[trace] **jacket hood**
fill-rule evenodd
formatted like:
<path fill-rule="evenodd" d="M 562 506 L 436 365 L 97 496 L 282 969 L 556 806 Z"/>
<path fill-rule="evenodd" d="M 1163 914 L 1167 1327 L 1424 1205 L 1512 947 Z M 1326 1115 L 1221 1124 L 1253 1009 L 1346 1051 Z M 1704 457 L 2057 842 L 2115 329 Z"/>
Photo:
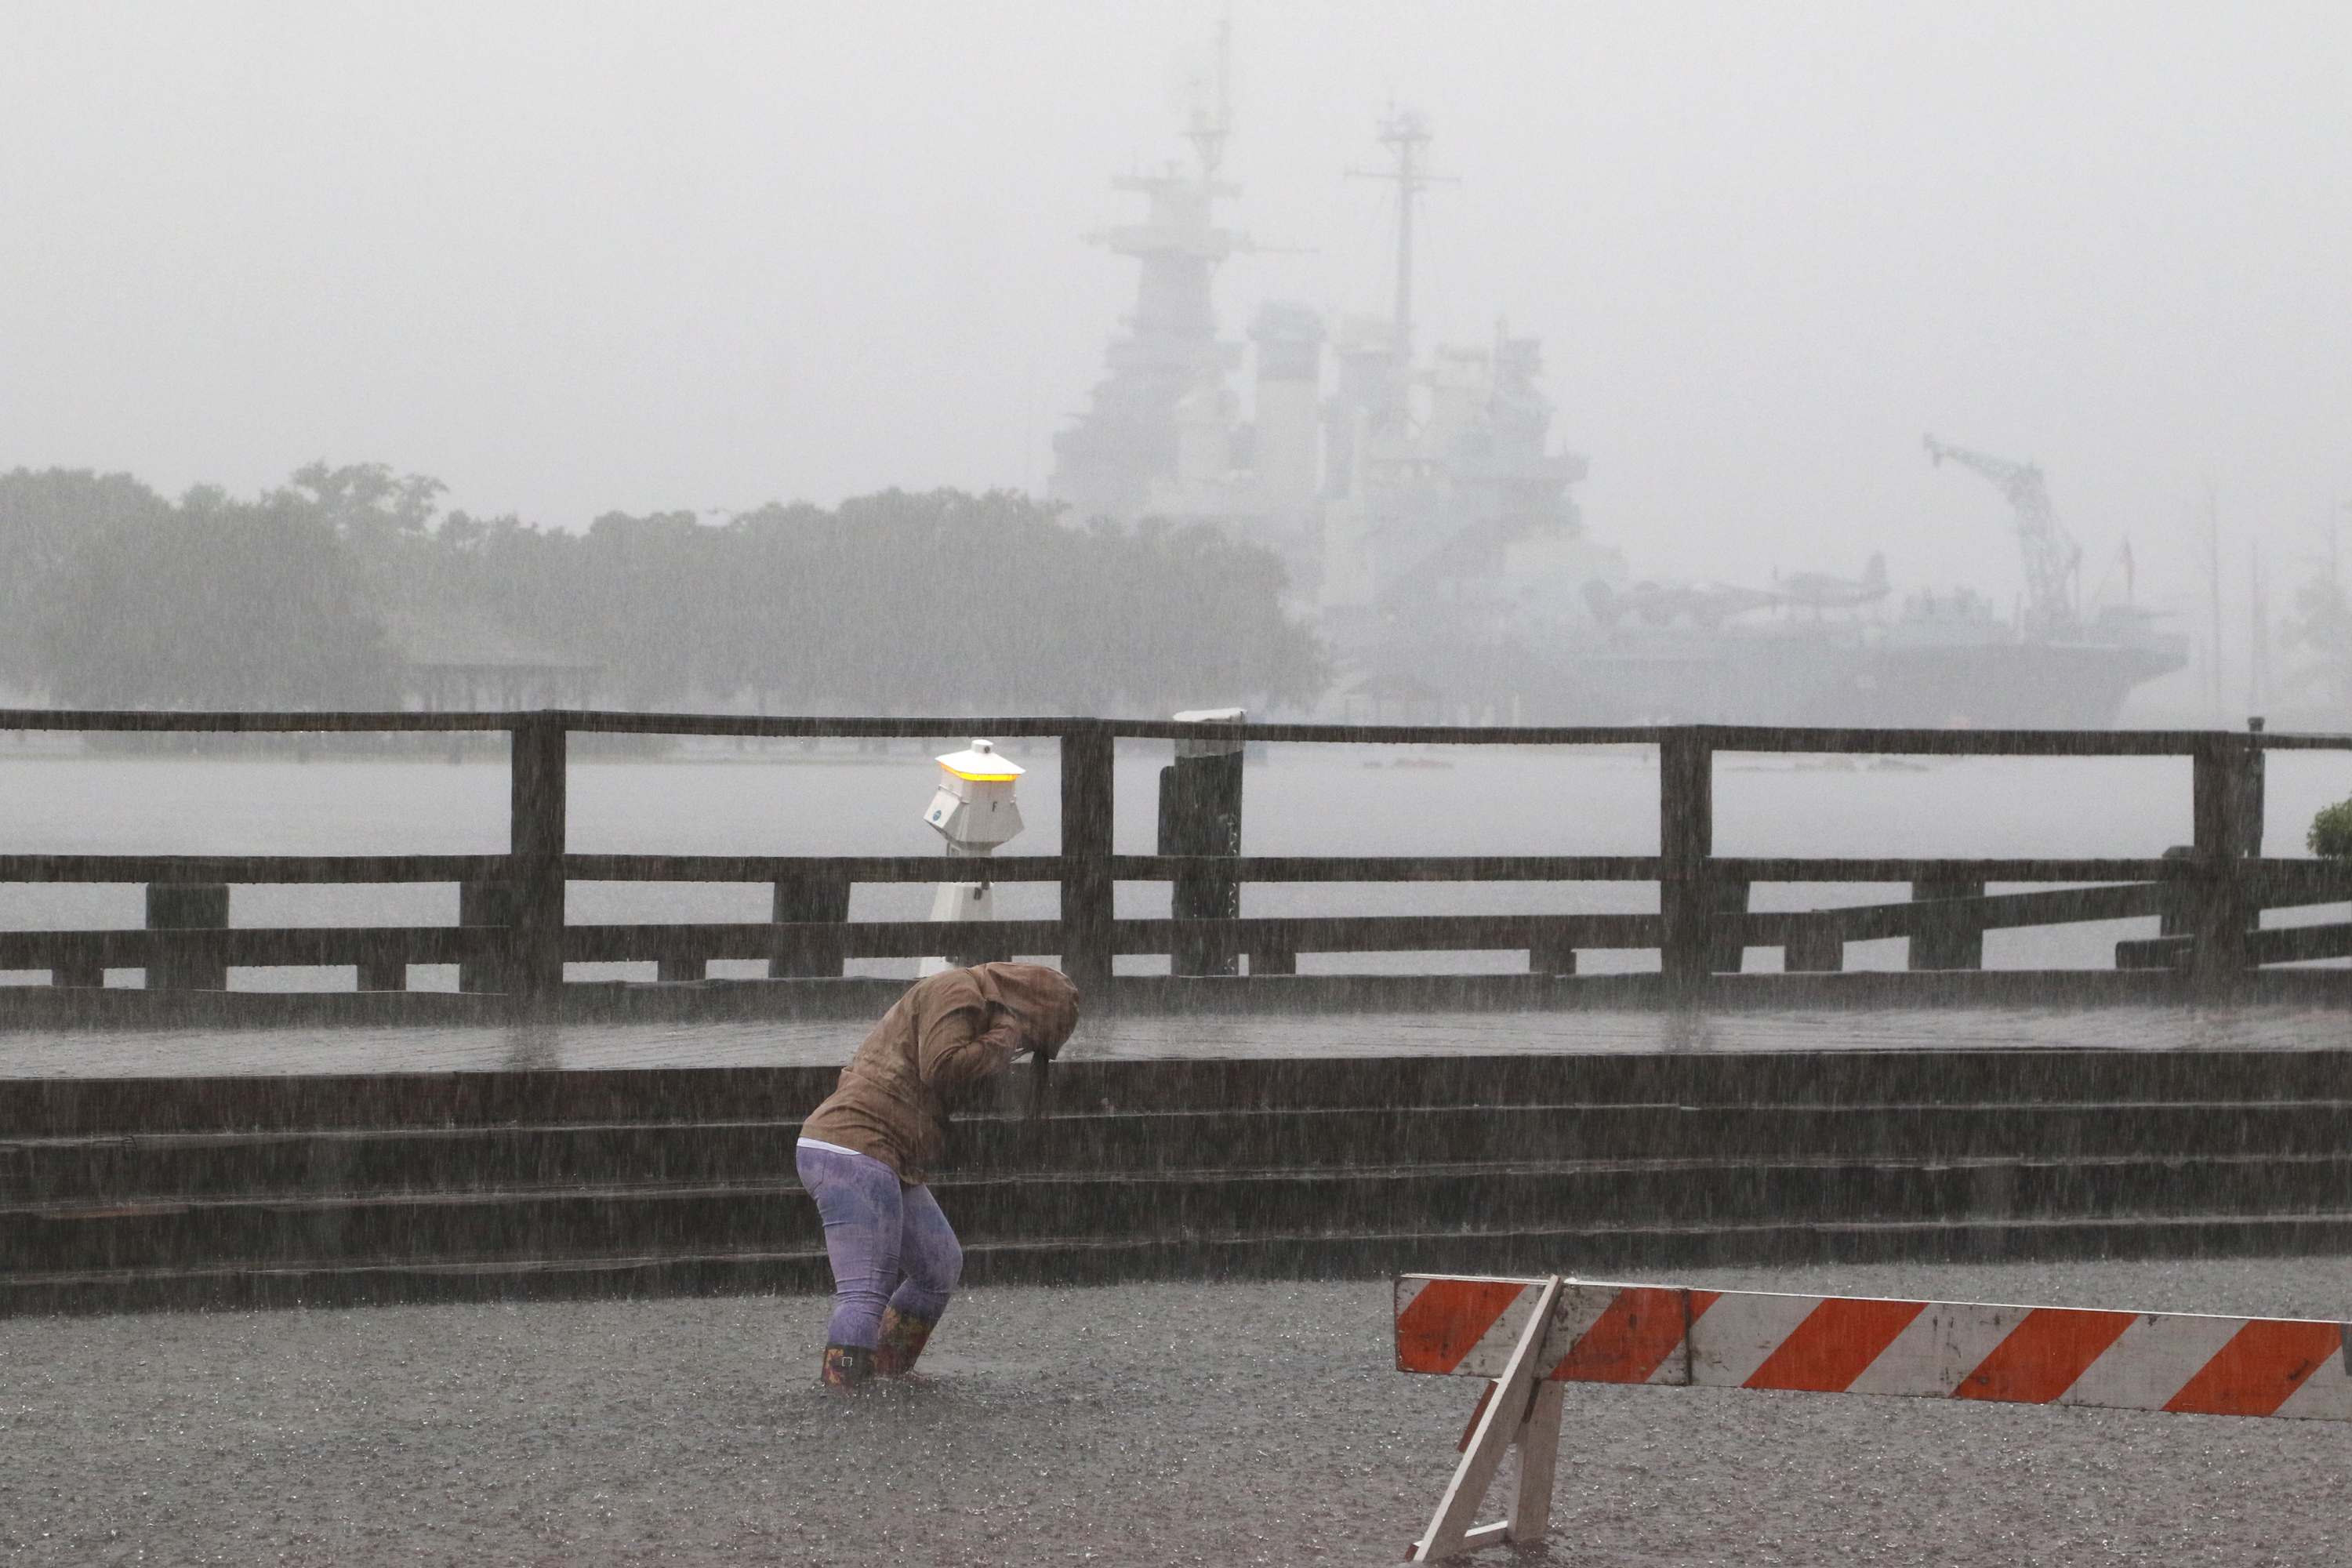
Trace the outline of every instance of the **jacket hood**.
<path fill-rule="evenodd" d="M 1079 996 L 1076 987 L 1059 971 L 1045 965 L 1012 963 L 992 963 L 973 966 L 972 972 L 992 1002 L 1014 1018 L 1030 1045 L 1049 1054 L 1058 1050 L 1072 1033 L 1077 1021 Z"/>

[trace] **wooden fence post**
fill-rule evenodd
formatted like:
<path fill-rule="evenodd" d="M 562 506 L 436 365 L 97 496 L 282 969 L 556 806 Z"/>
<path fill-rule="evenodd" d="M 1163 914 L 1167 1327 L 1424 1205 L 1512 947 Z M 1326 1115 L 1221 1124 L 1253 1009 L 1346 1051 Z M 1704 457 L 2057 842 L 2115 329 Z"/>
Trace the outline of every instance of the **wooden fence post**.
<path fill-rule="evenodd" d="M 1746 918 L 1750 907 L 1751 883 L 1746 879 L 1717 876 L 1712 882 L 1714 892 L 1713 908 L 1717 913 L 1709 944 L 1708 970 L 1712 973 L 1741 973 L 1744 964 Z"/>
<path fill-rule="evenodd" d="M 1538 927 L 1531 938 L 1528 952 L 1529 973 L 1558 977 L 1573 976 L 1579 972 L 1577 950 L 1564 933 L 1557 930 Z"/>
<path fill-rule="evenodd" d="M 1841 933 L 1832 928 L 1817 927 L 1792 937 L 1784 946 L 1784 971 L 1790 973 L 1839 973 L 1844 968 L 1844 940 Z"/>
<path fill-rule="evenodd" d="M 2188 882 L 2172 882 L 2159 915 L 2159 934 L 2165 936 L 2191 936 L 2194 931 L 2192 915 L 2196 894 Z M 2172 846 L 2164 850 L 2162 858 L 2168 861 L 2194 861 L 2196 851 L 2192 846 Z"/>
<path fill-rule="evenodd" d="M 2250 738 L 2263 734 L 2267 721 L 2259 715 L 2248 719 L 2248 731 L 2243 765 L 2237 774 L 2239 788 L 2235 805 L 2240 815 L 2242 853 L 2249 858 L 2260 858 L 2263 854 L 2267 754 L 2258 741 Z"/>
<path fill-rule="evenodd" d="M 1079 989 L 1108 1003 L 1112 970 L 1111 935 L 1113 886 L 1109 876 L 1114 805 L 1113 734 L 1107 720 L 1070 720 L 1061 736 L 1061 854 L 1066 864 L 1060 888 L 1064 970 Z"/>
<path fill-rule="evenodd" d="M 2191 918 L 2195 941 L 2191 963 L 2193 984 L 2200 994 L 2226 995 L 2242 983 L 2247 968 L 2247 937 L 2251 910 L 2242 860 L 2249 852 L 2251 772 L 2256 749 L 2241 737 L 2217 734 L 2201 737 L 2193 756 L 2193 816 L 2198 890 Z"/>
<path fill-rule="evenodd" d="M 1241 854 L 1244 761 L 1243 742 L 1221 737 L 1205 741 L 1176 740 L 1173 762 L 1159 773 L 1157 853 L 1163 856 L 1232 858 Z M 1171 880 L 1171 913 L 1179 921 L 1236 919 L 1241 913 L 1241 884 L 1229 874 L 1213 869 L 1180 871 Z M 1171 944 L 1171 973 L 1179 975 L 1228 976 L 1239 973 L 1239 950 L 1230 935 L 1181 930 Z M 1178 714 L 1178 721 L 1239 722 L 1244 713 L 1239 709 Z"/>
<path fill-rule="evenodd" d="M 150 883 L 145 889 L 145 927 L 151 931 L 225 929 L 229 925 L 230 889 L 225 884 L 176 885 Z M 228 967 L 224 960 L 177 957 L 160 960 L 147 970 L 147 987 L 153 990 L 226 990 Z"/>
<path fill-rule="evenodd" d="M 407 987 L 407 965 L 404 956 L 374 956 L 362 959 L 356 966 L 356 986 L 359 991 L 404 991 Z"/>
<path fill-rule="evenodd" d="M 460 882 L 458 889 L 458 923 L 461 927 L 503 930 L 514 924 L 514 884 L 505 880 Z M 502 939 L 494 951 L 459 965 L 459 991 L 469 994 L 501 993 L 509 989 L 509 971 L 511 937 Z"/>
<path fill-rule="evenodd" d="M 1260 940 L 1260 945 L 1251 950 L 1248 959 L 1250 975 L 1296 975 L 1297 972 L 1297 955 L 1295 948 L 1283 939 L 1277 937 Z M 1567 954 L 1572 968 L 1573 951 Z"/>
<path fill-rule="evenodd" d="M 773 884 L 772 919 L 779 924 L 828 923 L 837 925 L 847 921 L 851 886 L 847 879 L 830 873 L 820 872 L 784 878 Z M 838 935 L 790 938 L 781 954 L 769 962 L 770 977 L 840 977 L 845 968 L 845 941 Z"/>
<path fill-rule="evenodd" d="M 562 985 L 566 889 L 563 867 L 566 829 L 567 729 L 560 714 L 541 712 L 518 716 L 512 733 L 510 762 L 510 858 L 514 869 L 512 941 L 509 968 L 509 991 L 522 1010 L 538 1011 L 552 1006 Z"/>
<path fill-rule="evenodd" d="M 1717 913 L 1713 904 L 1708 862 L 1712 853 L 1712 789 L 1713 747 L 1705 730 L 1693 726 L 1663 731 L 1660 737 L 1660 909 L 1664 929 L 1661 959 L 1668 991 L 1689 998 L 1702 991 L 1709 966 Z"/>
<path fill-rule="evenodd" d="M 1940 910 L 1914 931 L 1908 941 L 1907 967 L 1912 971 L 1981 970 L 1983 962 L 1983 930 L 1962 911 Z M 1961 878 L 1916 879 L 1911 885 L 1911 897 L 1915 902 L 1934 902 L 1984 897 L 1986 884 L 1982 879 Z"/>

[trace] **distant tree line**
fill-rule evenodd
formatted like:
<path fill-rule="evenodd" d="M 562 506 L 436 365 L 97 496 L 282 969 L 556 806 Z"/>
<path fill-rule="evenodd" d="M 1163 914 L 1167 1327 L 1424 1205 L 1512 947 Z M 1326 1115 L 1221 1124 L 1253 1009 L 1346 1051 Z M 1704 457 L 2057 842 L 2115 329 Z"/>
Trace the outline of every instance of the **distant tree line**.
<path fill-rule="evenodd" d="M 169 502 L 129 476 L 19 468 L 0 478 L 0 686 L 74 706 L 310 707 L 396 705 L 416 689 L 417 666 L 438 661 L 543 659 L 594 667 L 602 700 L 624 706 L 747 705 L 777 711 L 908 712 L 989 709 L 1148 715 L 1217 700 L 1305 705 L 1328 679 L 1322 649 L 1285 607 L 1279 560 L 1204 526 L 1066 527 L 1049 506 L 1015 494 L 887 491 L 827 508 L 775 503 L 711 524 L 688 512 L 603 515 L 583 533 L 440 509 L 441 484 L 375 465 L 310 465 L 277 490 L 246 500 L 206 488 Z"/>

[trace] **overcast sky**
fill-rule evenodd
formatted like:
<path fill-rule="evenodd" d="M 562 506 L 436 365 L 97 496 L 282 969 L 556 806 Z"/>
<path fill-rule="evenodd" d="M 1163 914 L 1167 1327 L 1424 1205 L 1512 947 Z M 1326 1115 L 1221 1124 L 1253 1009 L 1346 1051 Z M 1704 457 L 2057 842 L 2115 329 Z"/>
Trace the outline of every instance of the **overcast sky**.
<path fill-rule="evenodd" d="M 1043 487 L 1051 433 L 1080 407 L 1132 285 L 1131 266 L 1082 238 L 1130 211 L 1107 177 L 1170 157 L 1220 8 L 1213 4 L 257 4 L 0 0 L 0 463 L 128 468 L 173 494 L 197 480 L 254 490 L 316 457 L 436 474 L 467 508 L 575 526 L 604 509 L 728 508 L 899 486 Z M 1459 185 L 1428 198 L 1423 337 L 1484 341 L 1497 316 L 1546 339 L 1560 437 L 1591 458 L 1588 522 L 1643 572 L 1744 578 L 1887 554 L 1897 583 L 1970 581 L 2007 600 L 2020 575 L 1997 496 L 1923 457 L 1921 433 L 2041 460 L 2096 577 L 2128 531 L 2147 593 L 2187 590 L 2189 520 L 2208 482 L 2218 490 L 2234 575 L 2256 531 L 2283 577 L 2352 493 L 2352 5 L 2315 4 L 1235 4 L 1235 219 L 1265 243 L 1303 249 L 1232 263 L 1220 299 L 1234 331 L 1266 296 L 1375 310 L 1385 301 L 1389 213 L 1381 186 L 1345 180 L 1391 97 L 1422 110 Z"/>

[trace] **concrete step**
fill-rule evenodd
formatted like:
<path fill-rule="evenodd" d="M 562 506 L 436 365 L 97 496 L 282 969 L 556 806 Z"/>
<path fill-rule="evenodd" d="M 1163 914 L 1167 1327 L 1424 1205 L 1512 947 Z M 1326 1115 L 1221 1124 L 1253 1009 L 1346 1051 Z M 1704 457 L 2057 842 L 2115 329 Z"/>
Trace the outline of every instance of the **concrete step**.
<path fill-rule="evenodd" d="M 1920 1161 L 2000 1157 L 2053 1160 L 2140 1153 L 2309 1155 L 2344 1150 L 2352 1102 L 2114 1102 L 2089 1106 L 1869 1104 L 1836 1109 L 1817 1106 L 1558 1105 L 1071 1113 L 1038 1124 L 996 1114 L 958 1121 L 953 1166 L 960 1174 L 1399 1164 L 1423 1162 L 1664 1157 L 1835 1158 Z M 0 1202 L 458 1191 L 582 1184 L 761 1182 L 791 1178 L 798 1122 L 740 1120 L 445 1128 L 383 1128 L 0 1138 Z"/>
<path fill-rule="evenodd" d="M 2074 1051 L 1981 1049 L 1905 1052 L 1867 1050 L 1630 1055 L 1404 1056 L 1267 1059 L 1118 1061 L 1064 1060 L 1054 1074 L 1057 1110 L 1075 1111 L 1386 1108 L 1507 1104 L 1640 1105 L 2094 1103 L 2151 1101 L 2352 1100 L 2352 1050 Z M 249 1077 L 0 1080 L 0 1133 L 23 1137 L 88 1133 L 798 1119 L 833 1089 L 835 1068 L 735 1068 Z M 1025 1065 L 1000 1080 L 1002 1104 L 1013 1108 L 1026 1092 Z M 1368 1036 L 1361 1048 L 1377 1053 L 1388 1042 Z M 845 1030 L 842 1057 L 856 1044 Z"/>
<path fill-rule="evenodd" d="M 1709 1268 L 1769 1263 L 1998 1260 L 2336 1255 L 2352 1252 L 2352 1208 L 2263 1215 L 2186 1213 L 2163 1216 L 1700 1226 L 1588 1225 L 1423 1231 L 1402 1228 L 1312 1235 L 1125 1239 L 1037 1238 L 967 1246 L 966 1285 L 1079 1285 L 1149 1279 L 1378 1278 L 1405 1271 L 1580 1274 L 1587 1278 L 1657 1279 Z M 633 1251 L 557 1258 L 415 1258 L 385 1263 L 104 1268 L 0 1274 L 0 1317 L 66 1312 L 264 1309 L 429 1302 L 825 1291 L 831 1284 L 822 1251 L 804 1246 L 769 1249 Z"/>
<path fill-rule="evenodd" d="M 1832 1159 L 1457 1162 L 1355 1168 L 1067 1173 L 941 1177 L 935 1188 L 960 1233 L 972 1243 L 1011 1243 L 1040 1235 L 1115 1241 L 1591 1224 L 1696 1225 L 2136 1216 L 2186 1212 L 2251 1215 L 2352 1207 L 2352 1154 L 2183 1158 L 1979 1159 L 1914 1163 Z M 523 1186 L 473 1191 L 107 1200 L 0 1205 L 0 1271 L 21 1272 L 233 1263 L 260 1266 L 390 1262 L 419 1258 L 551 1258 L 623 1251 L 777 1249 L 817 1235 L 814 1209 L 795 1181 Z"/>

